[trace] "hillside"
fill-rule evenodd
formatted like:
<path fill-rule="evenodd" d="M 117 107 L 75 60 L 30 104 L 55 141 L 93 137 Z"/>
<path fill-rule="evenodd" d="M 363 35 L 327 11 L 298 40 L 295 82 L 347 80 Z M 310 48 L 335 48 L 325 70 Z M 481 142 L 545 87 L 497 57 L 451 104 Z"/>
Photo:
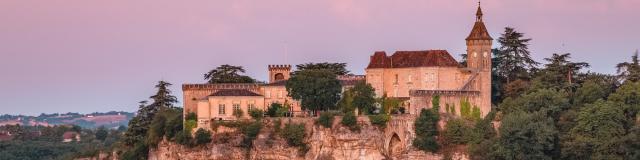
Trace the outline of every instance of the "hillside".
<path fill-rule="evenodd" d="M 14 125 L 18 124 L 28 126 L 42 126 L 65 125 L 77 125 L 83 128 L 96 128 L 100 126 L 104 126 L 108 128 L 115 128 L 121 125 L 127 126 L 128 122 L 134 115 L 134 113 L 126 112 L 121 112 L 112 111 L 108 112 L 102 113 L 97 112 L 88 114 L 70 113 L 66 113 L 42 114 L 38 116 L 12 115 L 7 114 L 0 116 L 0 126 L 9 125 Z"/>

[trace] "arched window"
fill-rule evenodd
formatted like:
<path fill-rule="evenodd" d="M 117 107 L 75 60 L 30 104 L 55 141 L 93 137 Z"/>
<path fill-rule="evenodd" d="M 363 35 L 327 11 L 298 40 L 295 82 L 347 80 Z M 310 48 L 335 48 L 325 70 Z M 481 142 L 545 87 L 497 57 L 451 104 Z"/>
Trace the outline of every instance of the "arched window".
<path fill-rule="evenodd" d="M 274 75 L 274 80 L 278 81 L 279 80 L 284 80 L 284 75 L 282 73 L 278 73 Z"/>

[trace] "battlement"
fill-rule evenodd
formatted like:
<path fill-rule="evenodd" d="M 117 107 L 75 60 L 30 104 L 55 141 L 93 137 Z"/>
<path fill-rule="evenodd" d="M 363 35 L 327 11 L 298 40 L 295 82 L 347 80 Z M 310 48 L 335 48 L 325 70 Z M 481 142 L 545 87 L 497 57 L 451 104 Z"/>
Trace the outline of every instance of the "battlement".
<path fill-rule="evenodd" d="M 253 89 L 258 90 L 261 85 L 265 85 L 262 83 L 221 83 L 219 84 L 184 84 L 182 85 L 182 89 L 183 91 L 190 90 L 211 90 L 230 89 L 246 89 L 251 90 Z"/>
<path fill-rule="evenodd" d="M 291 69 L 291 65 L 268 65 L 268 67 L 269 71 L 278 70 L 289 70 Z"/>

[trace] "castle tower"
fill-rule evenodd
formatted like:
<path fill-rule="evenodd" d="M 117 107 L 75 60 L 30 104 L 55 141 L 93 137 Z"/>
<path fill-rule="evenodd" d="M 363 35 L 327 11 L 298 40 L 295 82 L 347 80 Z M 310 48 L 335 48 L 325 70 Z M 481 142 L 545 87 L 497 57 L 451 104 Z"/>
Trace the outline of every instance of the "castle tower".
<path fill-rule="evenodd" d="M 292 65 L 270 65 L 268 66 L 269 74 L 269 83 L 273 83 L 279 81 L 286 80 L 290 78 L 291 66 Z"/>
<path fill-rule="evenodd" d="M 471 69 L 477 73 L 477 77 L 473 81 L 473 90 L 480 91 L 480 98 L 475 105 L 479 106 L 484 117 L 491 109 L 491 72 L 492 60 L 491 55 L 492 39 L 487 30 L 483 21 L 483 14 L 479 1 L 479 5 L 476 14 L 476 21 L 470 34 L 466 39 L 467 49 L 467 68 Z"/>

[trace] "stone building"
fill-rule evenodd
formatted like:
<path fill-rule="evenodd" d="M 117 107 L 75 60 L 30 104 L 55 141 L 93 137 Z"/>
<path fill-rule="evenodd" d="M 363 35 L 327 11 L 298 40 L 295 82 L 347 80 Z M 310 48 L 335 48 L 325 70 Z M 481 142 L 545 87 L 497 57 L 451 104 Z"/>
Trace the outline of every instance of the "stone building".
<path fill-rule="evenodd" d="M 369 65 L 366 69 L 366 81 L 374 87 L 376 95 L 380 96 L 385 94 L 389 97 L 393 97 L 401 99 L 409 99 L 405 104 L 406 110 L 411 114 L 418 114 L 422 108 L 431 108 L 431 99 L 436 95 L 440 95 L 440 112 L 447 112 L 446 105 L 455 108 L 455 114 L 460 114 L 460 105 L 463 100 L 480 109 L 482 118 L 491 110 L 491 53 L 492 39 L 485 26 L 482 18 L 483 14 L 479 6 L 476 15 L 476 21 L 469 35 L 466 39 L 467 53 L 467 65 L 463 66 L 459 63 L 445 50 L 399 51 L 389 56 L 383 51 L 376 52 L 371 56 Z"/>
<path fill-rule="evenodd" d="M 182 85 L 185 114 L 191 112 L 196 113 L 198 120 L 198 127 L 208 128 L 211 120 L 232 120 L 237 119 L 233 114 L 234 109 L 238 109 L 242 110 L 244 114 L 241 118 L 250 118 L 248 111 L 252 108 L 260 109 L 266 111 L 272 103 L 286 104 L 291 107 L 289 111 L 292 116 L 300 116 L 304 115 L 299 102 L 289 97 L 285 85 L 291 74 L 291 65 L 268 65 L 269 79 L 268 83 L 242 83 L 200 84 L 184 84 Z M 357 81 L 364 81 L 364 76 L 360 75 L 346 75 L 337 77 L 340 81 L 344 89 L 352 87 Z"/>

